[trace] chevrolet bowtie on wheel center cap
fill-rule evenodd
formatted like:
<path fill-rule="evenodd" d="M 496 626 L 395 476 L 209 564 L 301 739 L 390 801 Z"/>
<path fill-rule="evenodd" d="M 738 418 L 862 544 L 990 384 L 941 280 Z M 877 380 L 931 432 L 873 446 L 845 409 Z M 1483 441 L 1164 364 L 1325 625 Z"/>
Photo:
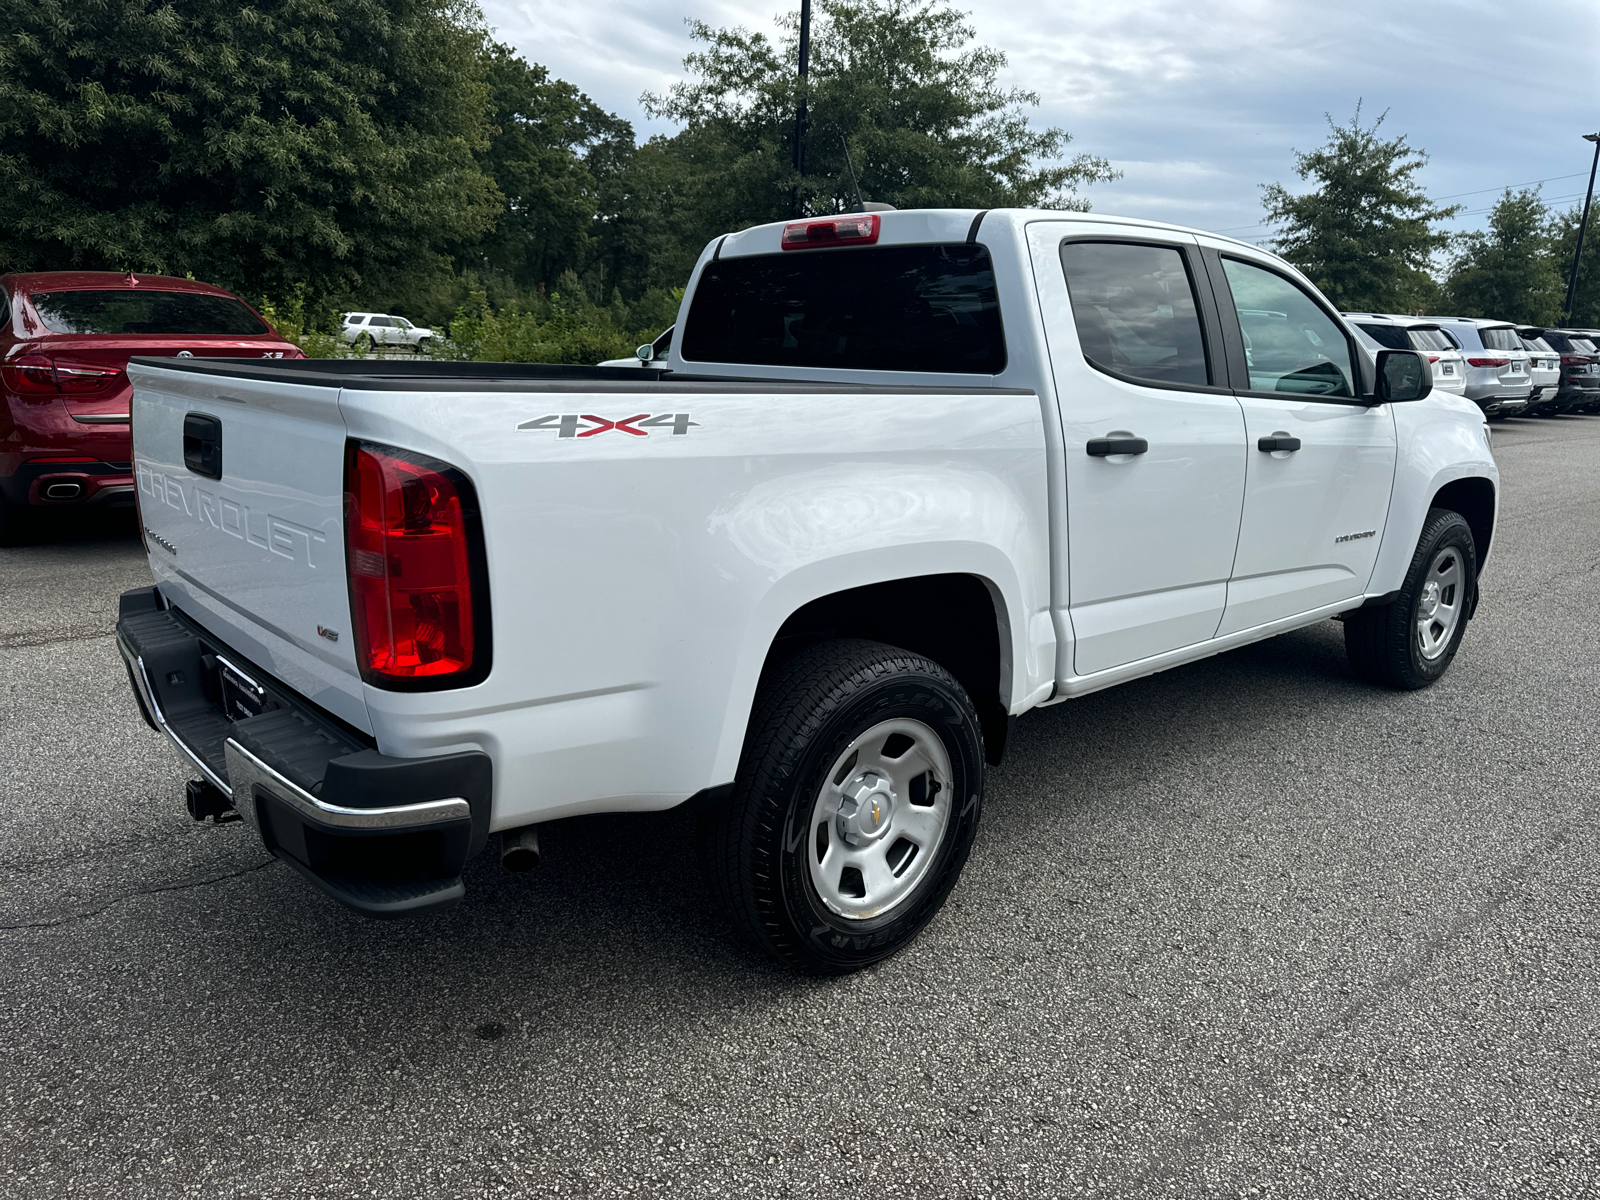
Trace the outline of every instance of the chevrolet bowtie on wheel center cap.
<path fill-rule="evenodd" d="M 855 739 L 837 759 L 812 808 L 810 876 L 817 893 L 831 911 L 845 918 L 864 919 L 884 914 L 905 899 L 925 876 L 950 820 L 950 759 L 934 731 L 918 720 L 902 719 L 879 722 Z"/>

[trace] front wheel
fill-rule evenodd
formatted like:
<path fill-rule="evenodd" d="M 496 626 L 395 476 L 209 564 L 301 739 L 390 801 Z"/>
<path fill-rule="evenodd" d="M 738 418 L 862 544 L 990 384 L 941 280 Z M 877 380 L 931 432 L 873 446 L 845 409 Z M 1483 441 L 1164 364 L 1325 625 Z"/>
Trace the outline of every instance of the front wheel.
<path fill-rule="evenodd" d="M 705 818 L 704 835 L 713 888 L 740 936 L 783 963 L 825 975 L 850 972 L 885 958 L 905 946 L 938 911 L 963 869 L 977 828 L 984 780 L 983 742 L 976 712 L 964 689 L 945 669 L 922 656 L 871 641 L 832 641 L 806 649 L 773 672 L 758 695 L 731 803 Z"/>
<path fill-rule="evenodd" d="M 1474 602 L 1477 583 L 1475 543 L 1470 526 L 1460 514 L 1444 509 L 1431 509 L 1400 593 L 1391 604 L 1346 613 L 1344 623 L 1347 657 L 1356 673 L 1370 682 L 1402 690 L 1416 690 L 1430 685 L 1445 673 L 1457 652 Z"/>

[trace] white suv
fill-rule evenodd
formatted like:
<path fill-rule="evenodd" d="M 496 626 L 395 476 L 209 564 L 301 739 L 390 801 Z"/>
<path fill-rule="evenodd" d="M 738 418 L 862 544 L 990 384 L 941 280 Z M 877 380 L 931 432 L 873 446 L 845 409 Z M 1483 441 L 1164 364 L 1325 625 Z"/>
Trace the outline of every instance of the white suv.
<path fill-rule="evenodd" d="M 1432 367 L 1434 389 L 1464 396 L 1466 386 L 1465 361 L 1456 341 L 1434 322 L 1421 319 L 1372 313 L 1346 313 L 1342 314 L 1353 326 L 1370 337 L 1378 348 L 1414 350 L 1426 354 Z"/>
<path fill-rule="evenodd" d="M 420 352 L 430 348 L 434 330 L 415 326 L 403 317 L 387 314 L 363 312 L 342 313 L 341 337 L 365 351 L 370 350 L 377 346 L 408 346 Z"/>
<path fill-rule="evenodd" d="M 1477 403 L 1487 417 L 1503 417 L 1519 414 L 1528 408 L 1533 390 L 1533 382 L 1529 367 L 1531 357 L 1511 323 L 1491 319 L 1431 316 L 1423 319 L 1449 334 L 1460 347 L 1467 363 L 1465 397 Z"/>

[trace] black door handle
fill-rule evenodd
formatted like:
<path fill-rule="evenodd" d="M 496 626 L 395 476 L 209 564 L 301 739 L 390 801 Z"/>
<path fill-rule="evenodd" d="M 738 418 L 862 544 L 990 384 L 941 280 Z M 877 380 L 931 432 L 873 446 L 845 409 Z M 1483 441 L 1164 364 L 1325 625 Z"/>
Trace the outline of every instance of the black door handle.
<path fill-rule="evenodd" d="M 1115 438 L 1102 437 L 1089 440 L 1086 445 L 1087 453 L 1091 456 L 1134 455 L 1146 453 L 1149 448 L 1147 440 L 1142 438 Z"/>
<path fill-rule="evenodd" d="M 1286 451 L 1291 452 L 1300 450 L 1302 443 L 1300 438 L 1289 436 L 1265 436 L 1258 439 L 1258 449 L 1263 452 L 1269 452 Z"/>

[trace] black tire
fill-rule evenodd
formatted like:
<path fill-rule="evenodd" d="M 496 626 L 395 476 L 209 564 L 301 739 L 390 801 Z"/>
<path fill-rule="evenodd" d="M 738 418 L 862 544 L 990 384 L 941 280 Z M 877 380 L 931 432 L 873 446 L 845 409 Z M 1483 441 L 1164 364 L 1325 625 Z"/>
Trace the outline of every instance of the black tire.
<path fill-rule="evenodd" d="M 1347 656 L 1354 671 L 1367 682 L 1402 690 L 1415 690 L 1429 686 L 1444 675 L 1458 650 L 1476 600 L 1477 567 L 1474 537 L 1466 520 L 1457 512 L 1435 508 L 1430 510 L 1399 596 L 1388 605 L 1347 612 L 1343 623 Z M 1418 627 L 1432 572 L 1453 553 L 1459 557 L 1459 590 L 1452 598 L 1458 613 L 1448 638 L 1431 658 L 1424 651 Z"/>
<path fill-rule="evenodd" d="M 919 655 L 875 642 L 840 639 L 809 647 L 770 672 L 758 692 L 731 803 L 703 817 L 702 838 L 712 888 L 739 937 L 787 965 L 818 974 L 844 974 L 885 959 L 909 943 L 938 911 L 958 879 L 970 851 L 981 811 L 986 757 L 978 717 L 964 689 L 943 667 Z M 947 822 L 918 880 L 888 911 L 861 919 L 831 910 L 815 887 L 809 857 L 822 833 L 812 822 L 828 806 L 822 792 L 830 773 L 855 740 L 883 721 L 916 721 L 936 736 L 949 761 Z M 898 792 L 893 807 L 917 802 Z"/>

